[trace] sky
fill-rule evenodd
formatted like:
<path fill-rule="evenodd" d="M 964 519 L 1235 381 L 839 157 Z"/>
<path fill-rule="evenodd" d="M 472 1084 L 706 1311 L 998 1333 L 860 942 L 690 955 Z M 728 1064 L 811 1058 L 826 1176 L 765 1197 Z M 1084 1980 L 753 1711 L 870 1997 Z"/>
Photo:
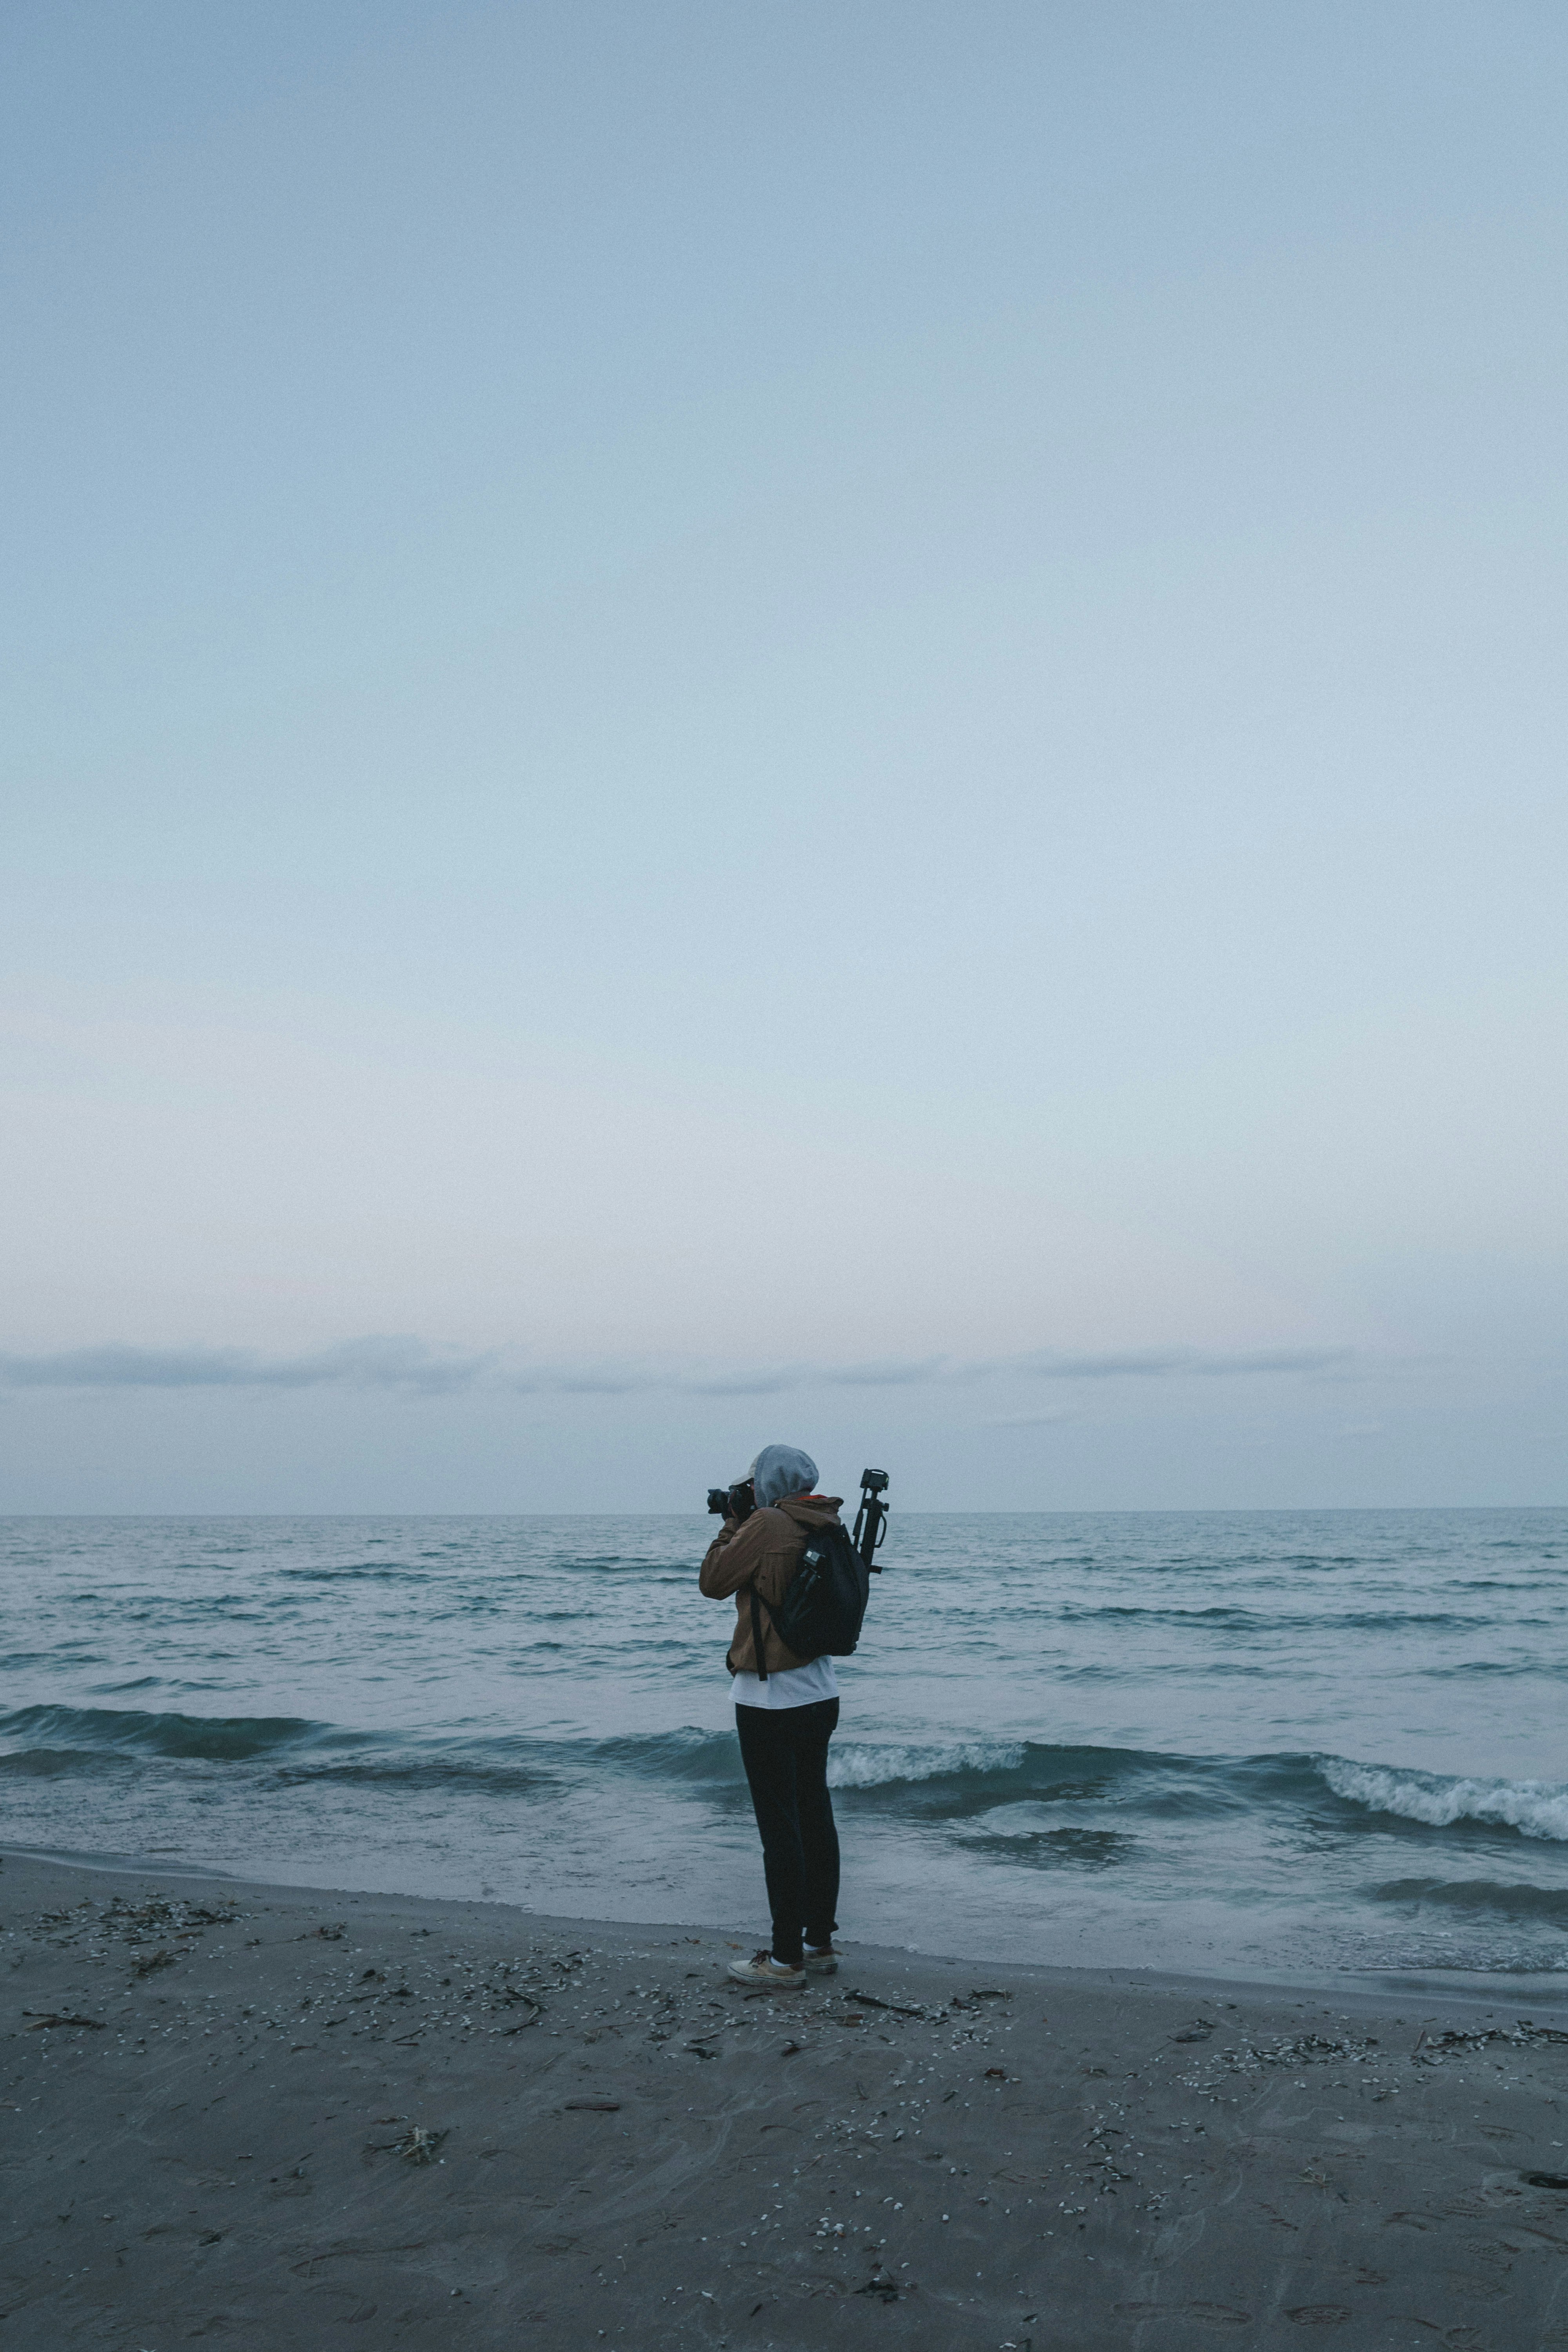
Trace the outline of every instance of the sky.
<path fill-rule="evenodd" d="M 1568 18 L 1548 5 L 845 0 L 450 5 L 450 0 L 17 0 L 0 22 L 0 313 L 6 347 L 0 760 L 0 1508 L 18 1512 L 685 1510 L 773 1440 L 805 1445 L 837 1493 L 876 1461 L 906 1508 L 1131 1509 L 1565 1503 L 1564 407 Z"/>

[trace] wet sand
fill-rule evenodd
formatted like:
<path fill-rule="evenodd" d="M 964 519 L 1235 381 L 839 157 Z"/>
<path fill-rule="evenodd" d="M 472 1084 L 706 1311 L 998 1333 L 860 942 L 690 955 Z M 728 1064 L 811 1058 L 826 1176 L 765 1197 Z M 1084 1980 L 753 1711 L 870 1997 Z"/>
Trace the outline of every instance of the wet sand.
<path fill-rule="evenodd" d="M 1568 1996 L 1308 1991 L 934 1960 L 853 1944 L 839 1974 L 800 1993 L 750 1992 L 722 1973 L 747 1936 L 544 1919 L 503 1906 L 282 1889 L 169 1873 L 107 1871 L 8 1853 L 0 1871 L 0 2341 L 13 2352 L 75 2346 L 154 2352 L 199 2338 L 238 2347 L 856 2347 L 1140 2352 L 1332 2343 L 1495 2352 L 1568 2345 Z"/>

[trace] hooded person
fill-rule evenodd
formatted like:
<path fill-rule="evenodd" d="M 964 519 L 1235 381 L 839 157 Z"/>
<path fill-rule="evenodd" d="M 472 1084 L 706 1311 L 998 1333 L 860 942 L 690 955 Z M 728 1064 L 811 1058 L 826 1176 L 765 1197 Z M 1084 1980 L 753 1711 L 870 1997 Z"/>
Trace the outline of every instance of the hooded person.
<path fill-rule="evenodd" d="M 838 1967 L 832 1941 L 839 1883 L 839 1846 L 826 1776 L 828 1745 L 839 1717 L 838 1691 L 832 1657 L 800 1658 L 784 1645 L 773 1621 L 814 1532 L 838 1520 L 841 1498 L 816 1495 L 817 1466 L 808 1454 L 790 1445 L 763 1447 L 747 1473 L 756 1507 L 742 1517 L 732 1508 L 700 1565 L 700 1590 L 709 1598 L 736 1600 L 736 1623 L 727 1654 L 741 1750 L 760 1835 L 772 1925 L 772 1946 L 731 1965 L 730 1974 L 745 1981 L 789 1987 L 804 1984 L 806 1973 L 831 1973 Z"/>

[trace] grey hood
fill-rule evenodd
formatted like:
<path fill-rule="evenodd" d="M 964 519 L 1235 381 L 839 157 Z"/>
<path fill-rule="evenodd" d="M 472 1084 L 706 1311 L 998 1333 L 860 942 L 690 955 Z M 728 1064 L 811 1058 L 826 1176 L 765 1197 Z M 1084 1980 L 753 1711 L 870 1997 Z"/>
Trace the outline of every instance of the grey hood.
<path fill-rule="evenodd" d="M 775 1504 L 784 1497 L 815 1491 L 819 1470 L 810 1456 L 797 1448 L 778 1444 L 763 1448 L 751 1468 L 757 1505 L 763 1508 Z"/>

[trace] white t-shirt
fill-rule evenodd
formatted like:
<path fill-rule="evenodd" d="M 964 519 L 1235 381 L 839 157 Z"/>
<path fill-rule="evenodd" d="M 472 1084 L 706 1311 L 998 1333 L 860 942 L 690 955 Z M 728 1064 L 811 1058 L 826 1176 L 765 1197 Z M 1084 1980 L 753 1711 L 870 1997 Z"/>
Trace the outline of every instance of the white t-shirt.
<path fill-rule="evenodd" d="M 764 1681 L 750 1672 L 737 1672 L 731 1677 L 733 1699 L 737 1705 L 775 1709 L 789 1708 L 833 1698 L 839 1695 L 832 1658 L 825 1655 L 795 1669 L 771 1672 Z"/>

